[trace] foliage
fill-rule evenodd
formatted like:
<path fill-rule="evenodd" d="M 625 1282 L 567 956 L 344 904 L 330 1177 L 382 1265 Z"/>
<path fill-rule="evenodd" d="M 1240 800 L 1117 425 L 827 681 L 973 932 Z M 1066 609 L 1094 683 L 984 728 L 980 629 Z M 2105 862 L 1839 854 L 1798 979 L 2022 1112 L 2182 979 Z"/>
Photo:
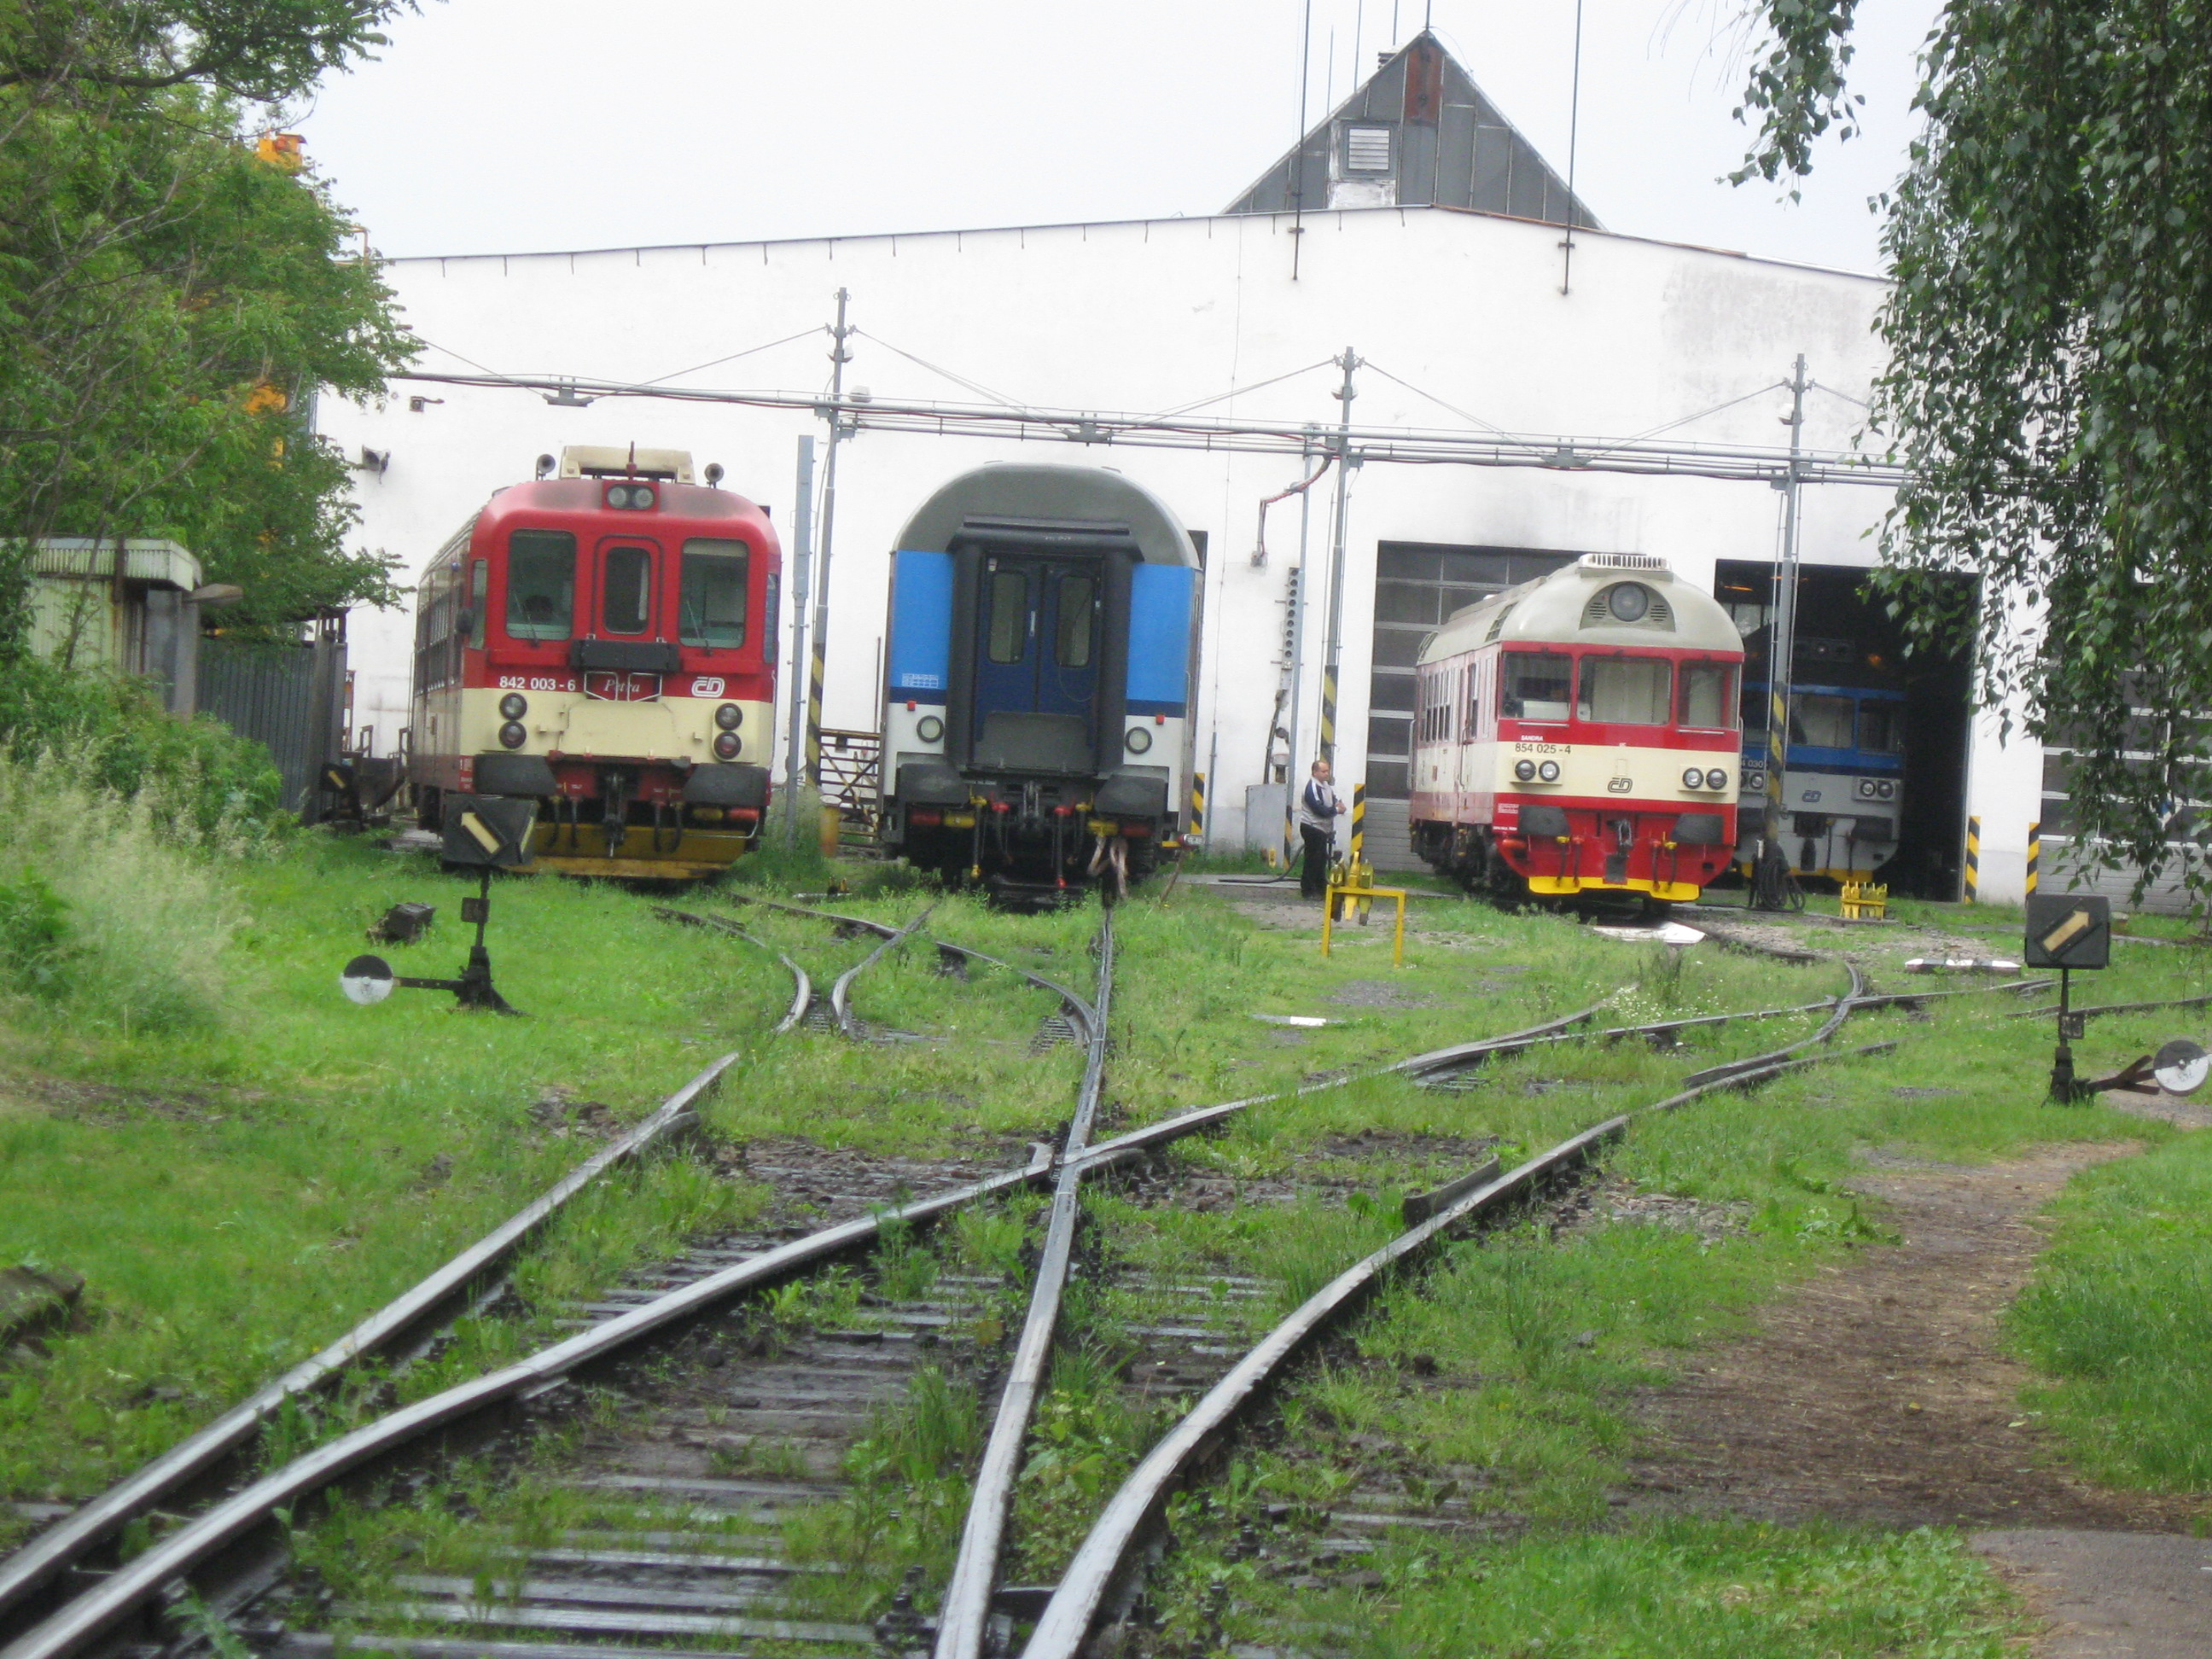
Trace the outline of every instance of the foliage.
<path fill-rule="evenodd" d="M 236 922 L 228 896 L 186 816 L 170 811 L 158 787 L 128 802 L 84 780 L 82 767 L 52 761 L 33 764 L 0 759 L 0 989 L 26 992 L 62 1005 L 79 1020 L 108 1023 L 124 1032 L 207 1025 L 219 1016 L 226 984 L 225 951 Z"/>
<path fill-rule="evenodd" d="M 1894 441 L 1911 474 L 1887 526 L 1884 588 L 1921 639 L 1978 630 L 1984 700 L 2016 699 L 2032 731 L 2077 753 L 2069 785 L 2080 836 L 2097 840 L 2103 860 L 2160 867 L 2178 854 L 2192 885 L 2205 882 L 2203 831 L 2175 805 L 2212 795 L 2212 8 L 2209 0 L 1949 0 L 1928 46 L 1917 106 L 1926 123 L 1888 208 L 1885 245 L 1897 284 L 1880 320 L 1892 362 L 1877 386 L 1874 423 Z M 1746 96 L 1762 126 L 1742 177 L 1804 173 L 1818 135 L 1849 114 L 1844 83 L 1853 9 L 1844 0 L 1763 0 L 1774 40 Z M 1942 574 L 1979 574 L 1987 594 L 1977 617 Z"/>
<path fill-rule="evenodd" d="M 246 589 L 236 626 L 272 631 L 319 607 L 392 598 L 386 561 L 343 547 L 352 524 L 344 459 L 309 430 L 307 402 L 320 386 L 348 397 L 371 395 L 405 354 L 406 339 L 374 265 L 347 255 L 349 226 L 321 185 L 258 155 L 240 137 L 248 122 L 238 99 L 290 96 L 374 42 L 372 26 L 393 9 L 381 0 L 296 0 L 247 7 L 217 0 L 170 4 L 0 0 L 0 437 L 10 462 L 0 473 L 0 544 L 13 550 L 0 584 L 0 649 L 20 645 L 21 565 L 28 541 L 46 535 L 173 537 L 200 556 L 210 579 Z"/>
<path fill-rule="evenodd" d="M 0 758 L 28 764 L 55 756 L 76 769 L 88 786 L 131 802 L 150 792 L 159 797 L 172 834 L 189 839 L 260 840 L 289 821 L 281 810 L 281 781 L 264 747 L 210 717 L 177 720 L 140 682 L 91 672 L 69 671 L 27 655 L 0 661 Z"/>

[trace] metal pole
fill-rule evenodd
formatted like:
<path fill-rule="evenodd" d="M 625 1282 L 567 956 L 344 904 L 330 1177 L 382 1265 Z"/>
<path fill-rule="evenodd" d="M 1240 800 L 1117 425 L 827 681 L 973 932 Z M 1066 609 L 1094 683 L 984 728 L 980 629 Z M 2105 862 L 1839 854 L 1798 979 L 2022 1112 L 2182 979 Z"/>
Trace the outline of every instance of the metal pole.
<path fill-rule="evenodd" d="M 815 440 L 811 434 L 798 438 L 797 477 L 793 522 L 793 560 L 791 649 L 789 661 L 785 765 L 787 797 L 785 840 L 787 848 L 798 846 L 799 813 L 805 774 L 805 716 L 809 692 L 805 646 L 810 588 Z"/>
<path fill-rule="evenodd" d="M 1583 0 L 1576 0 L 1571 102 L 1569 166 L 1567 182 L 1566 228 L 1563 246 L 1562 296 L 1571 292 L 1574 224 L 1576 215 L 1576 187 L 1578 135 L 1580 72 L 1582 55 L 1583 12 Z"/>
<path fill-rule="evenodd" d="M 807 761 L 809 771 L 818 789 L 821 782 L 821 727 L 830 588 L 830 576 L 839 445 L 845 428 L 842 406 L 844 366 L 851 360 L 845 343 L 852 330 L 846 322 L 849 291 L 842 288 L 836 292 L 836 320 L 833 328 L 832 380 L 828 415 L 830 429 L 824 469 L 823 501 L 816 602 L 811 636 L 807 709 Z"/>
<path fill-rule="evenodd" d="M 1783 830 L 1784 790 L 1793 676 L 1796 599 L 1799 584 L 1799 497 L 1804 395 L 1808 385 L 1804 356 L 1797 356 L 1790 387 L 1793 394 L 1790 459 L 1782 486 L 1785 493 L 1783 548 L 1776 569 L 1769 634 L 1769 726 L 1763 856 L 1771 857 L 1778 853 Z"/>
<path fill-rule="evenodd" d="M 1301 744 L 1304 664 L 1303 656 L 1306 599 L 1310 588 L 1310 489 L 1300 492 L 1299 547 L 1297 588 L 1291 598 L 1289 665 L 1291 692 L 1286 740 L 1285 793 L 1280 838 L 1284 866 L 1286 870 L 1297 846 L 1291 804 L 1299 787 L 1296 763 L 1304 757 Z M 1311 462 L 1313 449 L 1310 444 L 1301 458 L 1302 469 Z"/>
<path fill-rule="evenodd" d="M 1309 101 L 1312 0 L 1305 0 L 1303 21 L 1298 131 L 1291 158 L 1289 184 L 1294 218 L 1291 234 L 1293 247 L 1292 281 L 1298 280 L 1302 249 L 1304 166 Z"/>
<path fill-rule="evenodd" d="M 1331 546 L 1331 576 L 1322 674 L 1320 756 L 1334 766 L 1336 745 L 1336 726 L 1341 638 L 1341 610 L 1345 574 L 1349 474 L 1351 468 L 1351 405 L 1356 395 L 1352 385 L 1352 373 L 1361 362 L 1349 346 L 1338 362 L 1344 377 L 1337 396 L 1340 407 L 1340 428 L 1334 441 L 1337 465 Z"/>

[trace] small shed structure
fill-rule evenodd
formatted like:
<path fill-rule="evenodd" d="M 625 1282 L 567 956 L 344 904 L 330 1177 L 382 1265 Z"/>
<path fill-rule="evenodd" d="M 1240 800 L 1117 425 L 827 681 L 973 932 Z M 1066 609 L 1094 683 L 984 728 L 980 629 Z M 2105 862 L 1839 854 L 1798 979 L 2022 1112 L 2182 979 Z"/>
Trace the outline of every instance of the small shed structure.
<path fill-rule="evenodd" d="M 235 599 L 236 589 L 206 587 L 198 560 L 173 540 L 143 538 L 53 538 L 39 539 L 33 546 L 29 602 L 31 647 L 40 654 L 76 668 L 102 668 L 145 678 L 158 685 L 171 712 L 187 717 L 196 710 L 201 603 Z"/>

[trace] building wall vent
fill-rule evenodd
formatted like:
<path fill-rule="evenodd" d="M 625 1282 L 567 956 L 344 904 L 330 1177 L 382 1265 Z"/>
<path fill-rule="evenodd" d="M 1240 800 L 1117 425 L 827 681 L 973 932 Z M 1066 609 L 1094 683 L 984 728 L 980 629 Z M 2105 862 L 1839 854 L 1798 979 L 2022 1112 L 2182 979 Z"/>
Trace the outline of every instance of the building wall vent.
<path fill-rule="evenodd" d="M 1392 167 L 1392 128 L 1386 125 L 1348 125 L 1345 130 L 1345 171 L 1348 173 L 1376 174 L 1390 173 Z"/>

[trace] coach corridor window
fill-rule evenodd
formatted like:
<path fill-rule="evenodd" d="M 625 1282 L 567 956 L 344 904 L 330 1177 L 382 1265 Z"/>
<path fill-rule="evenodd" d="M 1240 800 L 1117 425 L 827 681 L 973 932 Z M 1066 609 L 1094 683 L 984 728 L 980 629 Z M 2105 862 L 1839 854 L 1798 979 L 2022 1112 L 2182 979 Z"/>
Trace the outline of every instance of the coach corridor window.
<path fill-rule="evenodd" d="M 1516 652 L 1504 655 L 1504 684 L 1500 711 L 1505 718 L 1565 722 L 1569 717 L 1571 692 L 1571 659 L 1562 653 Z"/>
<path fill-rule="evenodd" d="M 1663 659 L 1585 656 L 1583 660 L 1577 718 L 1589 721 L 1661 726 L 1668 723 L 1672 665 Z"/>
<path fill-rule="evenodd" d="M 651 613 L 652 551 L 642 546 L 617 546 L 607 549 L 603 556 L 602 622 L 606 632 L 614 635 L 642 635 L 649 629 Z"/>
<path fill-rule="evenodd" d="M 573 629 L 576 549 L 575 537 L 568 532 L 546 530 L 517 530 L 510 537 L 507 577 L 506 626 L 509 637 L 520 641 L 556 641 L 570 638 Z"/>
<path fill-rule="evenodd" d="M 684 645 L 712 648 L 742 647 L 746 638 L 748 545 L 740 540 L 696 538 L 685 541 L 682 555 L 679 596 L 679 637 Z"/>

